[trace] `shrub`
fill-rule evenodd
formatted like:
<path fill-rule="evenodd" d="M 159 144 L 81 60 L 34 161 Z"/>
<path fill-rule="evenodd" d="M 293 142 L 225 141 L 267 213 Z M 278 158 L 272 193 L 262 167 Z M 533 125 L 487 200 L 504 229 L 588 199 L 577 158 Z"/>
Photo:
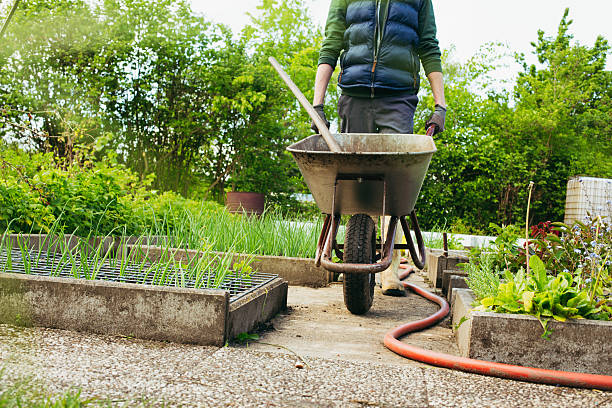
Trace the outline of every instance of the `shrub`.
<path fill-rule="evenodd" d="M 60 220 L 60 228 L 66 233 L 104 235 L 108 234 L 121 235 L 136 235 L 146 232 L 163 219 L 167 228 L 172 228 L 176 220 L 183 216 L 183 210 L 194 212 L 221 208 L 219 204 L 209 203 L 205 204 L 184 198 L 175 193 L 167 192 L 162 194 L 149 190 L 152 178 L 142 180 L 127 168 L 110 160 L 105 159 L 95 162 L 87 162 L 68 165 L 58 161 L 50 154 L 36 153 L 29 154 L 13 147 L 0 149 L 1 176 L 0 181 L 0 230 L 10 228 L 13 232 L 34 233 L 44 233 L 56 220 Z"/>

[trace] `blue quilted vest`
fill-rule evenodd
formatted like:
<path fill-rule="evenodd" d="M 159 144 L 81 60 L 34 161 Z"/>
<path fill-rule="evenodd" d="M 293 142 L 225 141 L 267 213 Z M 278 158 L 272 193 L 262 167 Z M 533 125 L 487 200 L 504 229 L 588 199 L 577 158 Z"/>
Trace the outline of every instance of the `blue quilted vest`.
<path fill-rule="evenodd" d="M 418 13 L 422 0 L 389 0 L 389 3 L 384 2 L 379 6 L 387 12 L 385 21 L 380 21 L 380 13 L 376 11 L 380 1 L 374 0 L 351 1 L 346 10 L 347 29 L 344 34 L 344 50 L 340 56 L 341 72 L 339 78 L 339 86 L 348 94 L 374 97 L 389 94 L 404 93 L 417 94 L 419 87 L 419 74 L 420 64 L 416 49 L 419 43 L 418 30 Z M 382 36 L 378 36 L 381 29 Z"/>

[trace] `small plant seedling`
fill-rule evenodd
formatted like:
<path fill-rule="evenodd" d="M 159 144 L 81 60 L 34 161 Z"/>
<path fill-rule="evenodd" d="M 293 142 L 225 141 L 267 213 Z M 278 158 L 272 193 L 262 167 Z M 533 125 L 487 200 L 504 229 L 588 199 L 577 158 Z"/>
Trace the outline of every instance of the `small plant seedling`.
<path fill-rule="evenodd" d="M 466 316 L 462 316 L 462 317 L 458 323 L 453 325 L 452 328 L 453 331 L 457 331 L 462 324 L 466 322 L 466 321 L 470 319 Z"/>
<path fill-rule="evenodd" d="M 239 334 L 238 334 L 234 341 L 236 341 L 240 343 L 247 343 L 247 345 L 249 341 L 254 341 L 259 339 L 259 335 L 255 333 L 250 333 L 244 332 Z"/>

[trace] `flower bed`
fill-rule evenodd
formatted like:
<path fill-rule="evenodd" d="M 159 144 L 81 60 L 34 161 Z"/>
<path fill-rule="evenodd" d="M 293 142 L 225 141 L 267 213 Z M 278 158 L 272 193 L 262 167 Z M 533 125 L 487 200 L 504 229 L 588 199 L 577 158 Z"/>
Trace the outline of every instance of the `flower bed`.
<path fill-rule="evenodd" d="M 551 333 L 548 323 L 552 320 L 585 319 L 610 321 L 612 316 L 612 303 L 610 266 L 612 262 L 612 228 L 607 221 L 599 217 L 587 219 L 585 223 L 577 222 L 571 226 L 560 223 L 542 223 L 532 228 L 529 240 L 522 246 L 516 245 L 517 239 L 510 226 L 503 230 L 494 246 L 472 254 L 471 263 L 465 265 L 468 285 L 473 289 L 478 306 L 475 310 L 532 315 L 541 322 L 543 338 L 549 337 Z"/>

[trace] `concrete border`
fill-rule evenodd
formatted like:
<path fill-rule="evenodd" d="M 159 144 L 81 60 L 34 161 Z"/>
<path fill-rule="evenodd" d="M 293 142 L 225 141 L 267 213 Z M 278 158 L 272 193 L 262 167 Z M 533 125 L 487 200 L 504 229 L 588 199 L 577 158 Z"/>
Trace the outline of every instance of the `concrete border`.
<path fill-rule="evenodd" d="M 450 278 L 446 295 L 449 302 L 452 300 L 453 295 L 453 291 L 456 289 L 469 289 L 469 287 L 466 280 L 466 277 L 454 275 L 453 274 Z"/>
<path fill-rule="evenodd" d="M 287 284 L 278 278 L 231 304 L 229 292 L 217 289 L 196 289 L 165 287 L 113 282 L 50 277 L 12 273 L 0 273 L 0 323 L 22 326 L 36 326 L 132 337 L 155 340 L 221 346 L 229 339 L 243 331 L 248 332 L 286 307 L 287 299 Z"/>
<path fill-rule="evenodd" d="M 434 288 L 442 288 L 442 283 L 443 271 L 448 270 L 457 269 L 457 265 L 460 263 L 464 263 L 469 262 L 468 251 L 456 250 L 449 250 L 447 255 L 445 255 L 443 250 L 433 249 L 428 249 L 426 261 L 427 277 Z"/>
<path fill-rule="evenodd" d="M 451 269 L 449 270 L 443 270 L 442 275 L 442 286 L 441 286 L 443 294 L 448 295 L 449 291 L 449 287 L 451 278 L 454 276 L 463 277 L 467 277 L 467 272 L 466 272 L 462 270 L 455 269 Z"/>
<path fill-rule="evenodd" d="M 101 281 L 96 281 L 28 275 L 13 273 L 0 273 L 0 322 L 15 325 L 37 326 L 115 335 L 131 336 L 144 339 L 213 345 L 223 345 L 226 339 L 226 323 L 229 310 L 229 293 L 222 290 L 206 289 L 198 290 Z"/>
<path fill-rule="evenodd" d="M 278 278 L 265 286 L 238 299 L 230 304 L 227 332 L 227 338 L 232 339 L 236 337 L 241 333 L 249 332 L 260 324 L 264 323 L 272 318 L 282 310 L 286 308 L 287 300 L 288 284 L 282 279 Z"/>
<path fill-rule="evenodd" d="M 563 322 L 552 320 L 547 324 L 552 331 L 549 341 L 542 338 L 543 329 L 538 320 L 532 316 L 470 311 L 474 297 L 472 291 L 467 289 L 453 289 L 452 320 L 453 325 L 461 324 L 455 331 L 461 355 L 465 357 L 511 364 L 558 370 L 606 375 L 612 375 L 612 322 L 588 320 L 570 320 Z M 460 324 L 463 317 L 468 319 Z"/>

